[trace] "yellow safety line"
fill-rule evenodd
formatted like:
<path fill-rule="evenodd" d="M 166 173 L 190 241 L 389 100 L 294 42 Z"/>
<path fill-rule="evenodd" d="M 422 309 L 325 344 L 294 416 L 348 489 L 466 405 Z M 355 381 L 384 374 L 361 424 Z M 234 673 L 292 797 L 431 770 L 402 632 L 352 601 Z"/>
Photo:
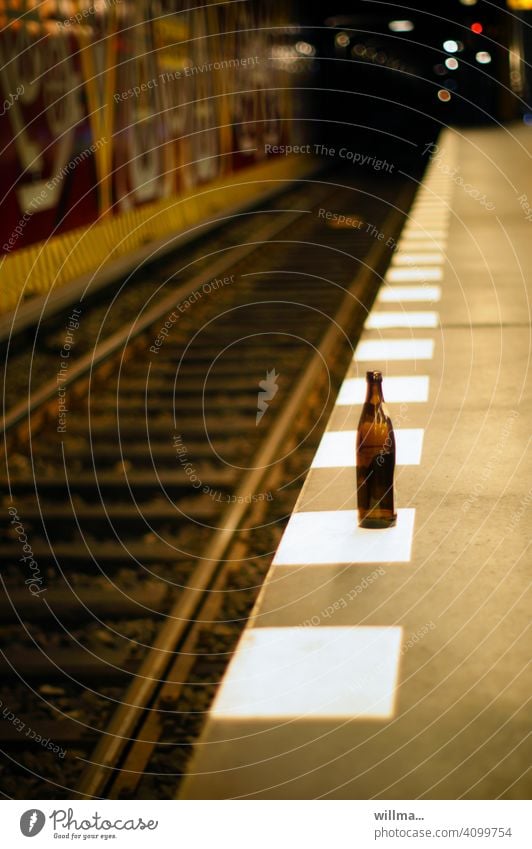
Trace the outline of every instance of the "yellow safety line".
<path fill-rule="evenodd" d="M 100 265 L 124 256 L 150 241 L 160 239 L 169 234 L 187 230 L 191 226 L 221 214 L 227 209 L 238 204 L 250 203 L 264 195 L 272 188 L 271 181 L 298 179 L 309 174 L 316 168 L 317 161 L 308 157 L 287 157 L 280 159 L 261 163 L 223 177 L 217 181 L 197 187 L 186 195 L 174 195 L 118 215 L 109 215 L 94 224 L 78 228 L 6 256 L 0 267 L 0 314 L 15 308 L 21 299 L 37 293 L 42 294 L 68 283 L 82 275 L 98 269 Z"/>

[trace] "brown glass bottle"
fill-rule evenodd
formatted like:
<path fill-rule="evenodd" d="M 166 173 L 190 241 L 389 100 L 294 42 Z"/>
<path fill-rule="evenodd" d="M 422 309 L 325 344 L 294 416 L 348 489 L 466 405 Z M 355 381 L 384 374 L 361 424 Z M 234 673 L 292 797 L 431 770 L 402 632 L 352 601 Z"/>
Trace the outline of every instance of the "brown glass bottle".
<path fill-rule="evenodd" d="M 382 375 L 380 371 L 370 371 L 366 372 L 367 388 L 366 398 L 358 426 L 356 446 L 358 516 L 358 524 L 364 528 L 385 528 L 396 524 L 396 514 L 394 510 L 394 492 L 393 483 L 395 464 L 395 438 L 392 424 L 385 407 L 382 389 Z"/>

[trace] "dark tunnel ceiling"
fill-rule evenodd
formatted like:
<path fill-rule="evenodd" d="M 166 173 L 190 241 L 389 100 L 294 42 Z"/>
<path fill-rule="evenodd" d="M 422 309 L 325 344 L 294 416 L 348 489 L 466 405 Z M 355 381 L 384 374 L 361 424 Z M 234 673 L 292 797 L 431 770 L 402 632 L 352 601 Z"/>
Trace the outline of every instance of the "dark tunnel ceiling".
<path fill-rule="evenodd" d="M 475 5 L 465 6 L 458 0 L 412 0 L 403 4 L 382 2 L 378 0 L 361 0 L 348 2 L 340 0 L 312 0 L 305 2 L 300 1 L 298 5 L 301 14 L 307 19 L 311 17 L 315 20 L 337 14 L 391 15 L 389 17 L 406 17 L 413 14 L 419 15 L 426 13 L 428 17 L 440 14 L 443 18 L 461 20 L 465 17 L 487 16 L 491 17 L 507 7 L 506 0 L 479 0 Z"/>

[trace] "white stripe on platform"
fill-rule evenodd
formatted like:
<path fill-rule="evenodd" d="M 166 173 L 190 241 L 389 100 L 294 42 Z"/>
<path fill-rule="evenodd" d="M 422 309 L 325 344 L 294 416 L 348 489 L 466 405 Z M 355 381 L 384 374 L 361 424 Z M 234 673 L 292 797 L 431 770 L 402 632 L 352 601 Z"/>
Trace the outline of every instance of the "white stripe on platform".
<path fill-rule="evenodd" d="M 442 197 L 440 200 L 430 201 L 426 198 L 416 202 L 412 207 L 409 214 L 409 221 L 418 216 L 427 215 L 435 215 L 444 217 L 448 217 L 451 213 L 446 198 Z"/>
<path fill-rule="evenodd" d="M 444 250 L 447 244 L 447 233 L 440 237 L 434 237 L 426 233 L 421 233 L 417 234 L 404 234 L 398 244 L 398 250 L 403 251 L 416 250 L 414 251 L 425 250 Z"/>
<path fill-rule="evenodd" d="M 348 430 L 346 431 L 333 431 L 325 432 L 310 467 L 317 469 L 322 468 L 329 468 L 356 467 L 356 430 Z M 423 429 L 407 429 L 399 428 L 394 430 L 396 445 L 396 465 L 419 465 L 421 460 L 424 431 Z"/>
<path fill-rule="evenodd" d="M 421 229 L 421 227 L 406 227 L 403 231 L 402 236 L 408 239 L 443 239 L 447 240 L 447 230 L 439 230 L 435 229 L 433 230 L 429 227 Z"/>
<path fill-rule="evenodd" d="M 441 267 L 432 267 L 393 268 L 388 269 L 385 276 L 385 280 L 389 282 L 417 282 L 427 280 L 433 281 L 442 279 L 443 275 L 443 271 Z"/>
<path fill-rule="evenodd" d="M 445 191 L 439 191 L 436 196 L 427 193 L 419 194 L 414 202 L 412 206 L 412 210 L 419 209 L 443 210 L 450 212 L 448 204 L 451 194 Z"/>
<path fill-rule="evenodd" d="M 414 526 L 415 508 L 397 509 L 397 523 L 395 527 L 383 529 L 364 529 L 358 527 L 358 512 L 354 510 L 345 510 L 306 512 L 293 513 L 285 530 L 273 561 L 273 565 L 312 565 L 370 563 L 389 562 L 404 563 L 410 561 Z"/>
<path fill-rule="evenodd" d="M 449 216 L 447 212 L 441 211 L 430 211 L 422 210 L 415 213 L 413 211 L 408 220 L 407 227 L 413 227 L 417 226 L 422 227 L 432 226 L 434 227 L 441 226 L 443 227 L 448 226 L 449 220 Z"/>
<path fill-rule="evenodd" d="M 424 301 L 435 302 L 440 301 L 441 297 L 441 287 L 436 285 L 432 286 L 398 286 L 391 286 L 385 285 L 379 290 L 378 301 L 387 303 L 406 302 L 420 302 Z"/>
<path fill-rule="evenodd" d="M 394 254 L 392 261 L 392 266 L 407 266 L 415 264 L 427 265 L 438 264 L 442 264 L 445 258 L 443 252 L 438 252 L 408 253 L 410 252 L 400 250 Z"/>
<path fill-rule="evenodd" d="M 403 630 L 399 627 L 326 627 L 310 627 L 248 628 L 243 635 L 216 697 L 211 713 L 217 719 L 241 718 L 252 719 L 279 718 L 358 718 L 387 719 L 393 716 Z"/>
<path fill-rule="evenodd" d="M 383 377 L 383 392 L 386 402 L 393 403 L 401 403 L 405 402 L 420 403 L 427 402 L 429 395 L 429 377 L 423 375 L 417 376 Z M 342 384 L 335 405 L 346 406 L 364 403 L 366 395 L 366 380 L 362 378 L 347 378 Z"/>
<path fill-rule="evenodd" d="M 410 311 L 388 311 L 372 311 L 366 320 L 365 325 L 365 329 L 414 328 L 434 328 L 438 327 L 439 321 L 438 313 L 431 311 L 422 311 L 418 312 Z"/>
<path fill-rule="evenodd" d="M 362 341 L 358 344 L 354 358 L 358 362 L 377 361 L 404 360 L 410 359 L 415 360 L 432 359 L 434 350 L 434 341 L 430 339 L 382 339 Z"/>

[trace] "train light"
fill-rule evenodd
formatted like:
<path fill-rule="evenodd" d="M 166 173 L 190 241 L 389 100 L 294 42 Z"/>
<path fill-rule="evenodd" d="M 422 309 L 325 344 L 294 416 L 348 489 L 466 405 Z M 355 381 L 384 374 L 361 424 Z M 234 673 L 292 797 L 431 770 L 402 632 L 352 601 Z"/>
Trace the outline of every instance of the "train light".
<path fill-rule="evenodd" d="M 465 6 L 474 6 L 479 1 L 477 0 L 460 0 L 460 3 Z"/>
<path fill-rule="evenodd" d="M 445 65 L 447 69 L 452 70 L 456 70 L 459 66 L 458 60 L 456 58 L 452 57 L 448 57 L 445 61 Z"/>
<path fill-rule="evenodd" d="M 451 100 L 451 93 L 446 89 L 440 89 L 437 94 L 439 100 L 443 102 L 447 102 Z"/>
<path fill-rule="evenodd" d="M 492 59 L 491 54 L 487 51 L 478 51 L 475 56 L 476 61 L 480 64 L 487 64 L 491 63 Z"/>
<path fill-rule="evenodd" d="M 481 23 L 479 22 L 475 22 L 471 24 L 471 30 L 476 34 L 481 34 L 483 31 L 483 27 Z"/>
<path fill-rule="evenodd" d="M 388 23 L 388 28 L 393 32 L 411 32 L 414 28 L 414 23 L 410 20 L 393 20 Z"/>

